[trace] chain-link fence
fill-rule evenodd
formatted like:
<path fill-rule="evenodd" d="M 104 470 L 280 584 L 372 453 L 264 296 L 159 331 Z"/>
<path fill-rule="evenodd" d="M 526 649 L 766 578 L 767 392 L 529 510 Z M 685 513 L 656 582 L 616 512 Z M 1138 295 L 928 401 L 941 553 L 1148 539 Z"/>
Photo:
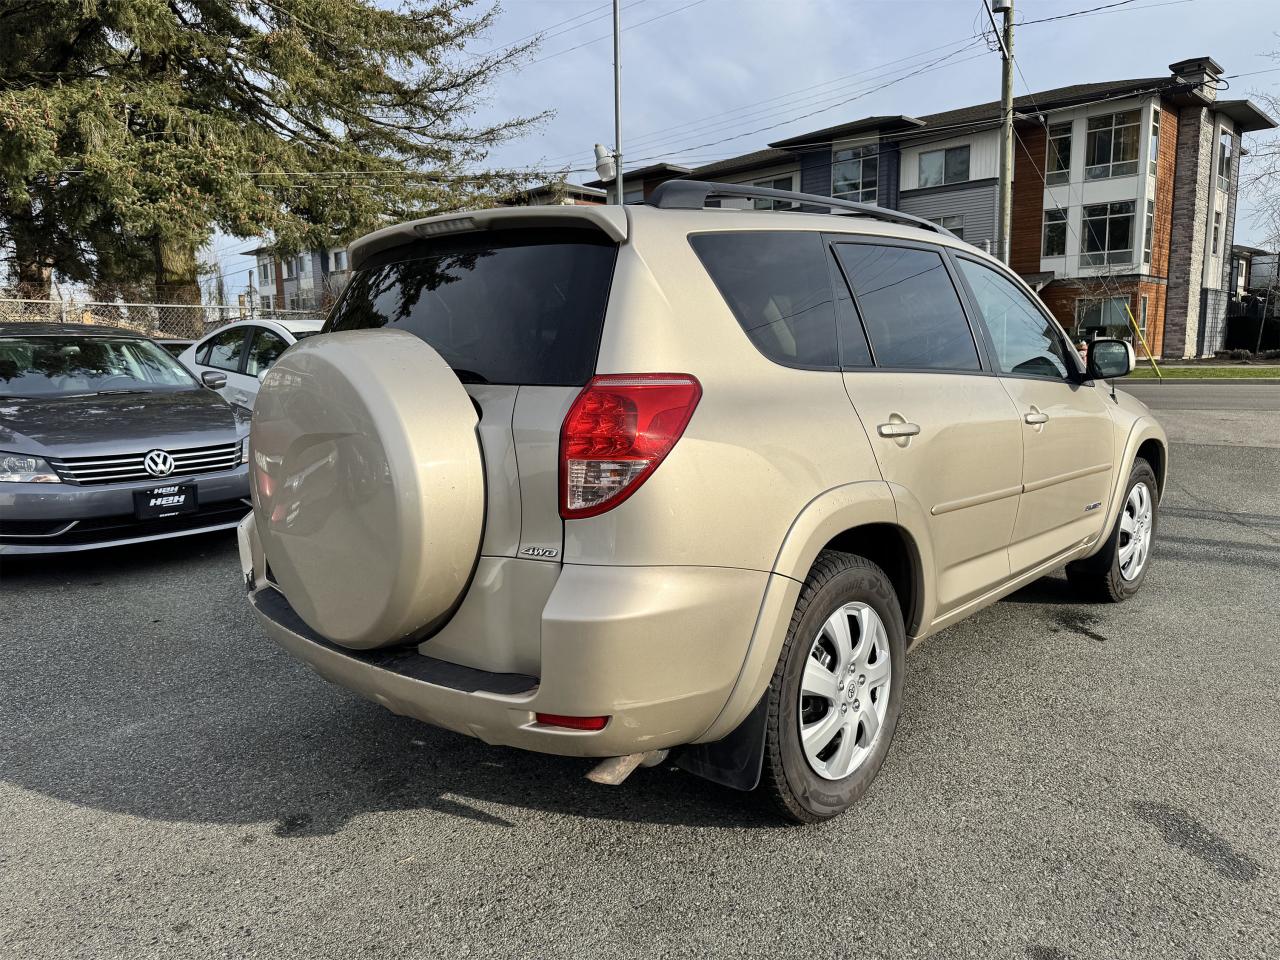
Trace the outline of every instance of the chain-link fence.
<path fill-rule="evenodd" d="M 252 319 L 276 319 L 287 322 L 291 319 L 323 319 L 323 313 L 318 311 L 265 311 L 251 307 L 154 303 L 112 303 L 70 300 L 0 299 L 0 323 L 23 322 L 100 325 L 125 329 L 152 337 L 168 339 L 198 339 L 214 329 L 234 321 Z"/>

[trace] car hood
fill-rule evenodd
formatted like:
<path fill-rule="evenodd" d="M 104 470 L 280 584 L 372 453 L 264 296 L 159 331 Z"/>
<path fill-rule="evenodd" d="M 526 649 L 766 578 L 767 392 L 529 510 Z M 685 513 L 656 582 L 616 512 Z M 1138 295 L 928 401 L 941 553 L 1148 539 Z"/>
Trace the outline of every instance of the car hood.
<path fill-rule="evenodd" d="M 248 432 L 249 410 L 231 405 L 214 392 L 203 388 L 173 392 L 161 391 L 133 394 L 71 396 L 39 398 L 0 398 L 0 450 L 52 457 L 134 453 L 154 448 L 173 449 L 233 442 Z"/>

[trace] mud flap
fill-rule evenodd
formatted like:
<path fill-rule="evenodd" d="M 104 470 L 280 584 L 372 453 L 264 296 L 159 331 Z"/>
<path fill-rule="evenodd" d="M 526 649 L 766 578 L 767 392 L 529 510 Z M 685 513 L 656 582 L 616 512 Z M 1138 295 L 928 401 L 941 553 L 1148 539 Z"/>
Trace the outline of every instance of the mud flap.
<path fill-rule="evenodd" d="M 761 778 L 767 721 L 768 697 L 767 691 L 757 705 L 738 727 L 719 741 L 685 746 L 674 759 L 675 765 L 688 772 L 724 786 L 746 792 L 755 790 Z"/>

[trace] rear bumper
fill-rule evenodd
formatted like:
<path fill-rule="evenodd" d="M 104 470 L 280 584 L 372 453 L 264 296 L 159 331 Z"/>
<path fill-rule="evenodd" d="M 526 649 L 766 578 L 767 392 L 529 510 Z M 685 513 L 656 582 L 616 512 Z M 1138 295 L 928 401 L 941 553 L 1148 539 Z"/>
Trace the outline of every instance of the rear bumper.
<path fill-rule="evenodd" d="M 241 465 L 235 469 L 209 475 L 176 478 L 175 482 L 196 484 L 199 509 L 195 514 L 161 520 L 139 521 L 134 516 L 133 492 L 155 487 L 166 481 L 153 479 L 140 482 L 100 485 L 13 483 L 0 484 L 0 555 L 65 553 L 152 541 L 233 528 L 249 508 L 248 465 Z"/>
<path fill-rule="evenodd" d="M 696 742 L 721 712 L 739 675 L 769 575 L 729 568 L 564 566 L 534 629 L 541 632 L 540 675 L 492 673 L 423 655 L 431 643 L 405 650 L 360 652 L 338 648 L 309 630 L 275 588 L 259 579 L 251 583 L 250 602 L 261 625 L 271 639 L 330 680 L 398 713 L 495 744 L 566 756 L 599 757 L 616 756 Z M 609 716 L 608 725 L 601 731 L 574 731 L 537 724 L 536 712 L 576 716 Z M 252 518 L 241 526 L 242 561 L 247 581 L 252 579 Z"/>

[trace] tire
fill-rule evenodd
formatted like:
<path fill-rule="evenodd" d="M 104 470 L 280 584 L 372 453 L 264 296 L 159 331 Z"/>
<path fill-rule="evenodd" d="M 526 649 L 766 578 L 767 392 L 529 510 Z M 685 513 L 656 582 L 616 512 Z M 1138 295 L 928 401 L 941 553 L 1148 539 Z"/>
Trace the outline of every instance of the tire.
<path fill-rule="evenodd" d="M 820 554 L 804 583 L 769 690 L 764 762 L 759 793 L 766 804 L 783 817 L 798 823 L 819 823 L 841 814 L 866 792 L 888 752 L 900 710 L 905 649 L 905 630 L 901 609 L 891 582 L 879 566 L 861 557 L 826 550 Z M 808 748 L 801 737 L 802 721 L 809 731 Z M 845 624 L 847 646 L 838 635 L 841 621 Z M 848 685 L 854 678 L 863 678 L 856 690 Z"/>
<path fill-rule="evenodd" d="M 1157 479 L 1154 471 L 1146 459 L 1135 459 L 1129 478 L 1121 511 L 1105 544 L 1095 556 L 1068 564 L 1067 571 L 1069 582 L 1081 598 L 1097 602 L 1123 602 L 1136 594 L 1143 584 L 1150 567 L 1150 556 L 1156 532 L 1159 508 Z M 1133 551 L 1128 550 L 1134 539 L 1134 525 L 1140 538 Z"/>

